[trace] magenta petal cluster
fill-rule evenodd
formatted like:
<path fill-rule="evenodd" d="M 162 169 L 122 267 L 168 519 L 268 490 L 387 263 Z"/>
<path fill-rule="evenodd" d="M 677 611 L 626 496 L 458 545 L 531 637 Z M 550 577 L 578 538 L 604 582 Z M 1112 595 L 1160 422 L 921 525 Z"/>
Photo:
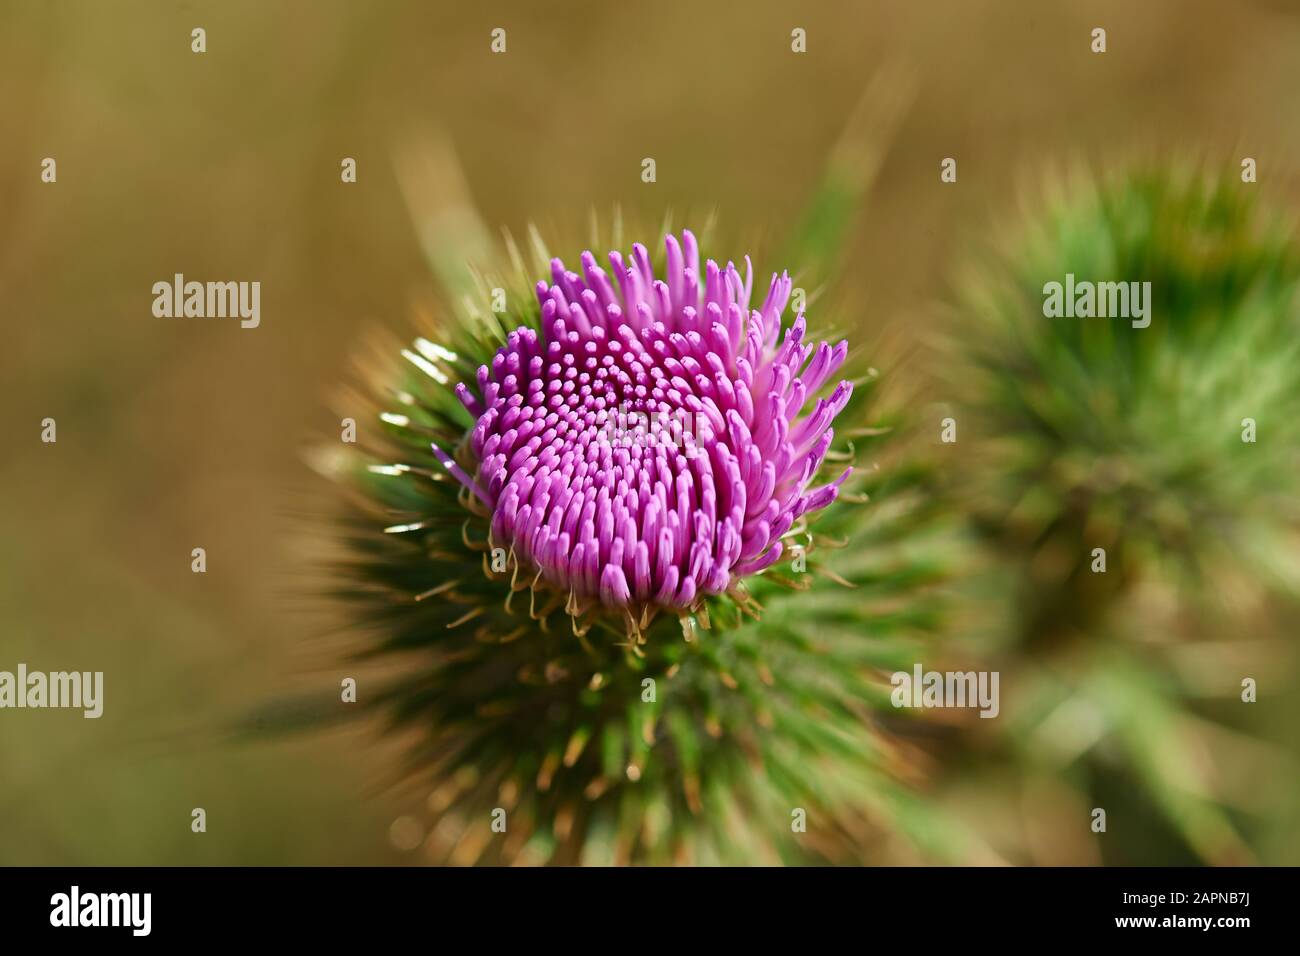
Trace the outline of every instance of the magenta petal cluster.
<path fill-rule="evenodd" d="M 526 327 L 511 333 L 490 364 L 479 369 L 476 388 L 457 386 L 459 399 L 477 420 L 468 441 L 479 468 L 472 478 L 439 449 L 438 456 L 490 507 L 492 545 L 512 549 L 516 561 L 552 586 L 583 601 L 624 608 L 686 608 L 773 564 L 782 554 L 781 539 L 801 516 L 832 503 L 848 471 L 831 484 L 810 488 L 832 441 L 831 423 L 850 398 L 852 383 L 841 380 L 825 398 L 816 397 L 845 360 L 848 343 L 807 345 L 802 312 L 782 333 L 782 315 L 793 289 L 789 275 L 773 276 L 761 306 L 751 310 L 753 274 L 747 257 L 744 278 L 734 265 L 700 264 L 698 242 L 690 232 L 666 238 L 666 275 L 656 279 L 646 247 L 636 244 L 629 258 L 610 252 L 608 274 L 587 251 L 576 274 L 554 259 L 550 283 L 537 283 L 541 331 Z"/>

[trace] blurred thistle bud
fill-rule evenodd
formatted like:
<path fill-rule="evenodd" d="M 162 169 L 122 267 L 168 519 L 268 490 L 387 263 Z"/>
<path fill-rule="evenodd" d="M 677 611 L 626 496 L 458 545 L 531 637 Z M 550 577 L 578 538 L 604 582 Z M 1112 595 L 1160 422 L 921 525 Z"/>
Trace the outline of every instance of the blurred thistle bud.
<path fill-rule="evenodd" d="M 1214 864 L 1251 862 L 1253 852 L 1228 809 L 1245 803 L 1254 773 L 1241 771 L 1242 754 L 1250 754 L 1258 773 L 1271 772 L 1284 755 L 1232 731 L 1249 717 L 1207 702 L 1235 699 L 1244 658 L 1228 644 L 1240 636 L 1255 638 L 1255 666 L 1277 666 L 1284 635 L 1268 628 L 1268 605 L 1300 597 L 1297 533 L 1300 526 L 1300 322 L 1300 261 L 1291 230 L 1231 168 L 1218 172 L 1182 165 L 1141 165 L 1111 176 L 1066 178 L 994 254 L 972 264 L 957 288 L 953 318 L 965 430 L 949 499 L 969 515 L 987 546 L 981 595 L 1004 595 L 990 629 L 1014 674 L 1017 698 L 1000 730 L 1021 780 L 1059 775 L 1095 798 L 1127 796 L 1109 815 L 1116 838 L 1093 850 L 1110 862 L 1166 861 L 1187 852 Z M 1148 842 L 1168 840 L 1153 858 Z"/>
<path fill-rule="evenodd" d="M 1165 589 L 1179 599 L 1205 606 L 1269 592 L 1300 593 L 1300 575 L 1293 557 L 1300 520 L 1300 321 L 1297 317 L 1300 263 L 1291 233 L 1233 173 L 1150 166 L 1099 179 L 1078 175 L 1049 198 L 993 261 L 981 261 L 967 273 L 957 303 L 961 353 L 975 371 L 963 403 L 972 425 L 959 493 L 989 541 L 1020 564 L 1025 639 L 1090 632 L 1139 584 Z M 1091 574 L 1092 553 L 1101 547 L 1108 556 L 1107 574 Z"/>

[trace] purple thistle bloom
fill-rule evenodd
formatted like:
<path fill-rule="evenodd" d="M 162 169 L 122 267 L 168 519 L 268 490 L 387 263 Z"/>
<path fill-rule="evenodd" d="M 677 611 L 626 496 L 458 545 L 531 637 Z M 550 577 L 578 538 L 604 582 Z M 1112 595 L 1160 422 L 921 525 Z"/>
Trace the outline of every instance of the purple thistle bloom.
<path fill-rule="evenodd" d="M 479 468 L 473 478 L 436 447 L 439 459 L 490 508 L 492 545 L 510 548 L 518 564 L 571 598 L 571 608 L 598 600 L 608 608 L 685 610 L 773 564 L 783 552 L 781 539 L 801 516 L 832 503 L 849 470 L 832 483 L 809 489 L 830 446 L 833 420 L 849 401 L 853 385 L 845 380 L 801 414 L 846 358 L 848 343 L 805 345 L 805 316 L 798 314 L 781 339 L 782 315 L 793 287 L 789 275 L 773 276 L 761 308 L 750 310 L 753 273 L 747 257 L 744 279 L 731 262 L 723 269 L 710 259 L 701 278 L 697 239 L 688 231 L 667 238 L 666 278 L 656 280 L 646 247 L 636 244 L 629 259 L 609 253 L 613 282 L 590 252 L 582 254 L 580 275 L 553 259 L 551 284 L 537 283 L 541 332 L 525 327 L 511 333 L 490 364 L 478 370 L 476 391 L 460 383 L 455 392 L 476 420 L 468 441 Z"/>

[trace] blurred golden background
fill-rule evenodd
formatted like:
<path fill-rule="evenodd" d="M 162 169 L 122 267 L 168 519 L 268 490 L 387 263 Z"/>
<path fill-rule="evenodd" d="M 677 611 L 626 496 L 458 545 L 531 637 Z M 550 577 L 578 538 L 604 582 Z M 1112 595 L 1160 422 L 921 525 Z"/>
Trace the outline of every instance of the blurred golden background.
<path fill-rule="evenodd" d="M 379 863 L 418 860 L 397 850 L 389 824 L 411 807 L 384 784 L 388 756 L 365 727 L 252 745 L 227 739 L 224 723 L 268 696 L 347 674 L 320 640 L 341 626 L 341 612 L 314 596 L 317 558 L 301 528 L 329 493 L 303 463 L 303 445 L 338 426 L 328 401 L 368 326 L 405 333 L 431 278 L 392 164 L 411 137 L 440 130 L 456 145 L 468 187 L 488 223 L 520 231 L 530 221 L 568 233 L 614 204 L 654 222 L 666 211 L 717 209 L 721 222 L 778 234 L 799 210 L 867 83 L 888 63 L 907 77 L 909 102 L 888 146 L 871 201 L 847 251 L 863 329 L 892 328 L 926 342 L 951 258 L 998 229 L 1043 171 L 1066 159 L 1115 160 L 1139 151 L 1258 157 L 1262 194 L 1292 204 L 1299 194 L 1300 8 L 1289 2 L 981 2 L 665 3 L 653 5 L 229 0 L 173 3 L 7 0 L 0 7 L 0 373 L 4 443 L 0 451 L 0 666 L 105 671 L 105 716 L 92 722 L 71 711 L 0 713 L 0 864 Z M 262 326 L 153 318 L 151 284 L 179 272 L 196 279 L 261 281 Z M 1269 862 L 1296 860 L 1295 832 L 1278 826 Z M 939 161 L 958 158 L 958 184 L 940 184 Z M 1091 27 L 1108 29 L 1108 53 L 1089 52 Z M 190 833 L 190 807 L 207 809 L 208 833 Z M 790 53 L 791 28 L 807 29 L 808 54 Z M 357 159 L 358 183 L 340 183 L 341 158 Z M 190 550 L 207 549 L 208 573 L 190 573 Z M 58 420 L 58 444 L 39 442 L 44 417 Z M 489 52 L 492 28 L 507 29 L 507 54 Z M 640 161 L 656 158 L 657 183 L 640 182 Z M 41 183 L 43 158 L 57 159 L 58 183 Z M 192 28 L 206 29 L 207 53 L 190 52 Z"/>

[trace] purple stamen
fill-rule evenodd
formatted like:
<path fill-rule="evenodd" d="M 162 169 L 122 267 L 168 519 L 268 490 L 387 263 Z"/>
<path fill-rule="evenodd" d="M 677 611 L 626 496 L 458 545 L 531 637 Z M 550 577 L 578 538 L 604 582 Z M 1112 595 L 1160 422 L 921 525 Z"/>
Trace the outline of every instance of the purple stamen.
<path fill-rule="evenodd" d="M 646 248 L 637 244 L 628 256 L 610 252 L 608 273 L 591 253 L 582 254 L 579 272 L 570 272 L 558 258 L 551 263 L 551 283 L 537 283 L 542 332 L 524 328 L 512 334 L 473 384 L 457 386 L 458 399 L 477 419 L 468 446 L 480 464 L 473 478 L 436 445 L 433 450 L 445 467 L 492 510 L 492 544 L 509 548 L 555 587 L 614 608 L 648 603 L 687 610 L 703 595 L 724 593 L 741 578 L 769 567 L 784 551 L 780 540 L 800 516 L 831 504 L 848 472 L 830 484 L 806 491 L 830 447 L 833 421 L 848 402 L 852 386 L 846 381 L 804 410 L 845 359 L 848 344 L 807 343 L 802 313 L 782 335 L 782 314 L 794 286 L 788 275 L 773 275 L 760 309 L 752 309 L 753 269 L 700 261 L 697 239 L 688 232 L 666 238 L 666 276 L 655 278 Z"/>

